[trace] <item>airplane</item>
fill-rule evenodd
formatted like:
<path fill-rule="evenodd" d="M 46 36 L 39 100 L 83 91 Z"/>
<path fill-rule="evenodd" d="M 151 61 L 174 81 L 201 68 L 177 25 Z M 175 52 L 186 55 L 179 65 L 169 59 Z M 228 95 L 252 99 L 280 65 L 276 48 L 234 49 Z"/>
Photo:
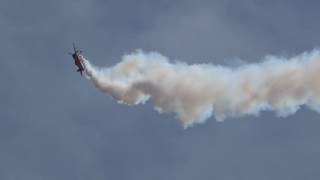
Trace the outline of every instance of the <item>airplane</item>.
<path fill-rule="evenodd" d="M 73 53 L 69 52 L 69 53 L 73 58 L 76 66 L 78 67 L 77 72 L 81 72 L 80 73 L 82 77 L 84 69 L 83 61 L 81 53 L 82 53 L 82 50 L 78 50 L 75 45 L 75 43 L 73 43 L 73 48 L 74 52 Z"/>

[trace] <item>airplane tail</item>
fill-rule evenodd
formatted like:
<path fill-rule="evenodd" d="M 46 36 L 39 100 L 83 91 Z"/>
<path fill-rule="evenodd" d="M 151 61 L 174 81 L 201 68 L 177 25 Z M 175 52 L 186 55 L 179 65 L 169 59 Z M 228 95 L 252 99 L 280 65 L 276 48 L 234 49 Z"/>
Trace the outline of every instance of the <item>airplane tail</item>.
<path fill-rule="evenodd" d="M 83 70 L 79 68 L 77 71 L 78 73 L 79 71 L 82 77 L 83 72 L 82 74 L 82 72 Z"/>

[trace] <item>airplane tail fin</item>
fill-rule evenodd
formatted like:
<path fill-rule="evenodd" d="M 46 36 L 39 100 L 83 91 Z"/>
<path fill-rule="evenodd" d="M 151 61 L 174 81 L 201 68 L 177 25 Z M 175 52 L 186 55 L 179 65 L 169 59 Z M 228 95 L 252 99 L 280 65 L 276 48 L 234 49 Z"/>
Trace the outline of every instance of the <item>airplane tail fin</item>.
<path fill-rule="evenodd" d="M 79 71 L 82 77 L 82 72 L 83 70 L 79 68 L 77 71 L 78 73 Z"/>

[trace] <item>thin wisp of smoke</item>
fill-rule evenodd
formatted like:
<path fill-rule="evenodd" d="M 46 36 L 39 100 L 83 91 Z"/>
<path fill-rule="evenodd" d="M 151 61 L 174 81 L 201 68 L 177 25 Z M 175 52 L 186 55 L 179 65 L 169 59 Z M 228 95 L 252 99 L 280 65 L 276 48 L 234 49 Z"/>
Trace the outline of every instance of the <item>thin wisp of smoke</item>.
<path fill-rule="evenodd" d="M 273 56 L 269 56 L 259 63 L 253 64 L 248 64 L 233 68 L 224 66 L 209 64 L 199 64 L 191 65 L 181 62 L 171 62 L 167 57 L 155 52 L 147 53 L 140 51 L 124 56 L 121 62 L 110 68 L 99 68 L 91 65 L 89 61 L 83 58 L 87 76 L 94 84 L 100 90 L 110 95 L 119 102 L 130 105 L 136 105 L 144 102 L 150 98 L 154 104 L 156 110 L 162 113 L 174 113 L 184 126 L 187 127 L 195 123 L 201 123 L 213 115 L 217 121 L 222 121 L 228 117 L 237 117 L 245 115 L 258 115 L 263 110 L 268 110 L 275 111 L 278 116 L 286 116 L 295 113 L 302 104 L 320 113 L 320 79 L 318 75 L 320 68 L 320 51 L 314 49 L 313 51 L 289 58 Z"/>

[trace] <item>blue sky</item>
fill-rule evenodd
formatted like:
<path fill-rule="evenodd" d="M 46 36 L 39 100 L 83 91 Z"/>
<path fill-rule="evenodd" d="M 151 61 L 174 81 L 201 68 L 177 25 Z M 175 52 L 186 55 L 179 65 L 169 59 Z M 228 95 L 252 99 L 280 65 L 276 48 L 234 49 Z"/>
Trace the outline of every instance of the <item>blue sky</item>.
<path fill-rule="evenodd" d="M 77 74 L 71 58 L 67 53 L 71 48 L 73 40 L 83 50 L 85 55 L 92 63 L 102 66 L 111 66 L 118 62 L 124 54 L 140 49 L 159 52 L 170 58 L 192 63 L 228 64 L 231 59 L 239 58 L 249 62 L 256 62 L 266 55 L 294 55 L 318 47 L 320 43 L 319 1 L 263 1 L 251 0 L 233 1 L 229 0 L 203 1 L 180 0 L 172 1 L 129 1 L 71 0 L 43 1 L 1 0 L 0 5 L 1 48 L 0 59 L 0 179 L 6 180 L 100 179 L 175 179 L 179 180 L 208 179 L 250 179 L 255 180 L 284 179 L 319 179 L 320 175 L 318 168 L 320 164 L 320 146 L 318 142 L 320 121 L 318 114 L 302 108 L 296 115 L 278 119 L 273 113 L 265 112 L 258 117 L 248 117 L 229 119 L 219 124 L 211 117 L 207 122 L 185 130 L 172 115 L 161 115 L 154 111 L 151 103 L 133 107 L 118 104 L 109 97 L 95 89 L 91 83 Z"/>

